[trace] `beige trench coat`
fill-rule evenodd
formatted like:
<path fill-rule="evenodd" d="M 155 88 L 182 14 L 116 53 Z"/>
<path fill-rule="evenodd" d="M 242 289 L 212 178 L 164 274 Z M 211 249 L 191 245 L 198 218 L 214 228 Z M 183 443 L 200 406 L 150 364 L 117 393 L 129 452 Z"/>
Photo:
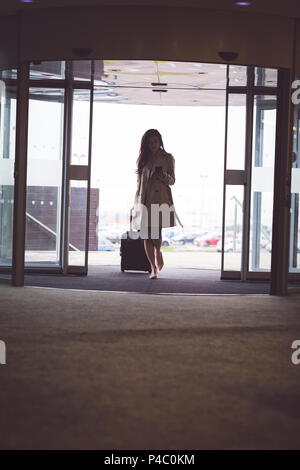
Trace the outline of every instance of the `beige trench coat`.
<path fill-rule="evenodd" d="M 175 209 L 171 190 L 170 186 L 175 183 L 175 160 L 172 154 L 168 153 L 161 148 L 144 167 L 141 175 L 137 175 L 137 189 L 134 201 L 134 205 L 131 211 L 132 219 L 132 230 L 142 230 L 142 228 L 148 226 L 170 227 L 178 225 L 176 221 L 183 227 Z M 169 214 L 165 217 L 160 213 L 158 218 L 151 215 L 151 204 L 158 205 L 167 204 Z M 155 166 L 161 166 L 163 171 L 168 175 L 160 178 L 155 172 Z M 143 210 L 143 206 L 147 207 L 147 211 Z"/>

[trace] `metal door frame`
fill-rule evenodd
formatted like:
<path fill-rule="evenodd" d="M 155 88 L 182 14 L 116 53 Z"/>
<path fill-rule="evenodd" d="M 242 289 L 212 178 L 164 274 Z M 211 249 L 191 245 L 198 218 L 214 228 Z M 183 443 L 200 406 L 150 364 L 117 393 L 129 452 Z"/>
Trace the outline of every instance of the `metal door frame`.
<path fill-rule="evenodd" d="M 67 81 L 68 85 L 67 89 L 66 108 L 66 127 L 67 131 L 65 134 L 65 152 L 63 178 L 63 186 L 64 190 L 63 197 L 62 223 L 61 240 L 62 268 L 64 274 L 76 274 L 87 275 L 88 269 L 89 230 L 90 200 L 91 165 L 92 147 L 93 110 L 94 82 L 94 61 L 91 61 L 91 79 L 88 83 L 84 82 L 79 82 L 72 79 L 72 62 L 69 62 Z M 85 250 L 85 259 L 83 267 L 69 264 L 69 238 L 70 196 L 70 180 L 87 181 L 87 195 L 86 218 Z M 71 165 L 71 153 L 73 105 L 73 91 L 76 89 L 90 90 L 89 134 L 88 143 L 88 165 Z"/>
<path fill-rule="evenodd" d="M 255 76 L 255 66 L 247 66 L 247 82 L 246 86 L 230 86 L 229 81 L 229 71 L 230 65 L 227 65 L 226 99 L 225 122 L 224 157 L 223 205 L 222 226 L 222 242 L 221 265 L 221 279 L 241 280 L 260 279 L 270 279 L 270 271 L 249 271 L 249 252 L 250 226 L 251 184 L 252 162 L 253 121 L 254 96 L 261 95 L 265 95 L 277 96 L 278 87 L 262 86 L 255 86 L 254 82 Z M 225 232 L 226 196 L 226 186 L 233 185 L 244 185 L 243 220 L 241 255 L 241 267 L 240 271 L 236 271 L 224 270 L 224 254 Z M 227 168 L 227 157 L 228 111 L 229 95 L 233 94 L 241 94 L 246 96 L 245 151 L 244 170 L 235 170 Z"/>

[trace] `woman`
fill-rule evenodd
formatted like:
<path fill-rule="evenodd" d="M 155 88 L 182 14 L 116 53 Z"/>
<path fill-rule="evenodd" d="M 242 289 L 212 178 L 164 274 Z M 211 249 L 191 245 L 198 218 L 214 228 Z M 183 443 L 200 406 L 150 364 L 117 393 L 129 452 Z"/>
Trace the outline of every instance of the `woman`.
<path fill-rule="evenodd" d="M 132 215 L 132 228 L 141 232 L 141 236 L 144 240 L 145 251 L 151 266 L 150 280 L 157 278 L 157 272 L 162 269 L 164 262 L 161 250 L 162 237 L 161 232 L 163 227 L 171 227 L 176 225 L 176 218 L 181 226 L 182 225 L 175 211 L 170 185 L 175 184 L 175 172 L 174 174 L 175 161 L 173 156 L 165 151 L 161 135 L 156 129 L 149 129 L 142 137 L 139 155 L 137 162 L 137 188 Z M 160 204 L 164 205 L 159 210 Z"/>

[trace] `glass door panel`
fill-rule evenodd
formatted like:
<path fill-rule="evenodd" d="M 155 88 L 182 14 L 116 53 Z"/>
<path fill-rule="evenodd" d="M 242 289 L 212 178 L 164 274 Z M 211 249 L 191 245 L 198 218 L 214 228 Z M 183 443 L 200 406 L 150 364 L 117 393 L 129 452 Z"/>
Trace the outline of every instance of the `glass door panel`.
<path fill-rule="evenodd" d="M 221 279 L 241 279 L 243 267 L 243 254 L 242 249 L 243 241 L 244 219 L 244 199 L 246 179 L 246 175 L 245 164 L 247 116 L 247 96 L 246 92 L 228 93 L 227 97 L 225 153 L 224 188 L 223 219 L 222 246 Z"/>
<path fill-rule="evenodd" d="M 250 229 L 249 271 L 271 271 L 271 259 L 273 204 L 274 174 L 275 141 L 276 131 L 276 106 L 277 104 L 275 96 L 269 96 L 255 95 L 254 100 L 253 127 L 252 162 L 251 190 Z"/>
<path fill-rule="evenodd" d="M 93 62 L 90 60 L 82 59 L 84 60 L 78 60 L 72 61 L 73 73 L 73 79 L 77 81 L 86 81 L 90 82 L 91 78 Z"/>
<path fill-rule="evenodd" d="M 226 165 L 226 169 L 244 170 L 245 166 L 245 149 L 246 127 L 246 94 L 229 94 L 228 99 L 228 111 L 227 134 L 227 142 Z"/>
<path fill-rule="evenodd" d="M 290 239 L 289 269 L 289 273 L 300 273 L 300 208 L 299 204 L 300 188 L 300 107 L 295 105 L 295 112 L 293 134 L 293 147 L 291 175 L 291 202 Z"/>
<path fill-rule="evenodd" d="M 68 167 L 67 186 L 69 204 L 66 213 L 68 222 L 67 227 L 67 233 L 65 237 L 65 249 L 67 254 L 67 258 L 64 272 L 78 274 L 87 274 L 88 264 L 88 257 L 90 194 L 90 176 L 92 133 L 92 125 L 93 93 L 92 89 L 82 88 L 77 88 L 72 90 L 71 110 L 70 163 Z"/>
<path fill-rule="evenodd" d="M 222 268 L 222 278 L 239 278 L 243 280 L 254 277 L 255 272 L 259 278 L 267 278 L 271 269 L 271 243 L 273 212 L 274 169 L 275 157 L 276 118 L 277 100 L 274 89 L 277 85 L 277 70 L 260 68 L 248 67 L 246 86 L 232 86 L 232 71 L 229 65 L 227 95 L 227 122 L 225 146 L 224 199 L 223 219 Z"/>
<path fill-rule="evenodd" d="M 14 172 L 15 150 L 16 103 L 16 98 L 17 78 L 14 70 L 4 70 L 0 72 L 0 267 L 12 267 L 12 261 L 13 220 L 14 194 Z"/>
<path fill-rule="evenodd" d="M 232 86 L 244 86 L 244 88 L 247 84 L 247 66 L 234 65 L 230 65 L 229 68 L 229 85 Z"/>
<path fill-rule="evenodd" d="M 90 119 L 90 107 L 91 91 L 84 89 L 74 89 L 73 92 L 72 126 L 71 138 L 71 165 L 88 165 L 89 143 Z"/>
<path fill-rule="evenodd" d="M 65 70 L 66 66 L 65 61 L 39 61 L 36 63 L 30 62 L 30 80 L 51 80 L 55 79 L 56 80 L 65 78 Z"/>
<path fill-rule="evenodd" d="M 289 272 L 293 272 L 300 273 L 300 212 L 299 207 L 300 185 L 300 168 L 295 166 L 292 170 L 291 189 L 291 218 L 290 241 L 290 255 Z M 299 165 L 299 157 L 298 155 L 296 164 Z"/>
<path fill-rule="evenodd" d="M 273 87 L 277 87 L 277 82 L 278 70 L 276 69 L 269 69 L 260 67 L 256 67 L 255 70 L 255 86 Z"/>
<path fill-rule="evenodd" d="M 225 205 L 226 209 L 225 218 L 224 245 L 224 260 L 223 269 L 226 271 L 241 271 L 242 265 L 242 244 L 243 222 L 244 190 L 244 186 L 236 185 L 231 186 L 227 185 L 226 188 Z"/>
<path fill-rule="evenodd" d="M 61 203 L 62 175 L 62 154 L 64 110 L 64 89 L 44 88 L 30 88 L 29 95 L 28 140 L 27 198 L 26 203 L 26 230 L 25 253 L 25 266 L 51 267 L 60 265 Z"/>

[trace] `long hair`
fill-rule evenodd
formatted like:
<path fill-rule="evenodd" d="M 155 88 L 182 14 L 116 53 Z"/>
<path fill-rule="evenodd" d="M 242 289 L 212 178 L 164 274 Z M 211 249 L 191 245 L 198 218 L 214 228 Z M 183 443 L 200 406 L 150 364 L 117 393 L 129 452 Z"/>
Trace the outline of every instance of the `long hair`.
<path fill-rule="evenodd" d="M 146 165 L 150 158 L 150 156 L 149 141 L 152 136 L 156 136 L 159 138 L 160 144 L 160 148 L 164 149 L 163 140 L 162 142 L 162 137 L 158 130 L 154 129 L 148 129 L 144 134 L 141 140 L 141 145 L 140 147 L 139 156 L 136 163 L 137 163 L 137 168 L 136 172 L 137 174 L 141 174 L 144 166 Z"/>

